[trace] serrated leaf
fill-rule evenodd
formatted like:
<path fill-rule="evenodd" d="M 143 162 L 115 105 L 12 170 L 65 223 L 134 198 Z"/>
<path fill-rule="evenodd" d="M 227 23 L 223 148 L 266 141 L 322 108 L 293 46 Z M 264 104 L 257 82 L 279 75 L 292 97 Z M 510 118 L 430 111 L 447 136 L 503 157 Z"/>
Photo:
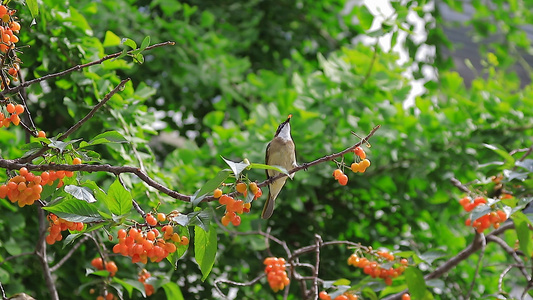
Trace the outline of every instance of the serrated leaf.
<path fill-rule="evenodd" d="M 233 172 L 236 178 L 240 178 L 239 177 L 243 170 L 245 170 L 250 164 L 242 162 L 239 163 L 228 160 L 223 157 L 222 158 L 230 168 Z"/>
<path fill-rule="evenodd" d="M 43 209 L 52 213 L 53 213 L 59 217 L 72 222 L 83 222 L 85 223 L 101 221 L 103 220 L 98 212 L 97 208 L 93 205 L 83 201 L 71 200 L 65 200 L 67 201 L 62 201 L 52 206 L 43 207 Z"/>
<path fill-rule="evenodd" d="M 165 292 L 166 298 L 166 299 L 183 300 L 184 300 L 184 298 L 179 287 L 176 283 L 172 282 L 167 282 L 169 283 L 166 283 L 161 286 Z"/>
<path fill-rule="evenodd" d="M 210 219 L 211 215 L 206 211 L 200 210 L 202 211 L 198 211 L 192 212 L 187 215 L 188 219 L 188 223 L 186 224 L 189 226 L 193 226 L 191 225 L 197 226 L 201 228 L 205 231 L 209 231 L 210 223 Z"/>
<path fill-rule="evenodd" d="M 187 226 L 189 222 L 189 219 L 187 215 L 185 214 L 180 214 L 172 218 L 173 221 L 182 226 Z"/>
<path fill-rule="evenodd" d="M 205 281 L 212 269 L 216 255 L 217 249 L 217 239 L 216 230 L 213 228 L 207 232 L 199 226 L 195 226 L 195 239 L 194 243 L 195 249 L 195 259 L 200 268 L 202 275 L 201 281 Z"/>
<path fill-rule="evenodd" d="M 92 192 L 89 188 L 72 185 L 68 185 L 64 187 L 65 192 L 66 192 L 76 198 L 76 199 L 85 201 L 89 203 L 92 203 L 97 201 L 92 194 Z"/>
<path fill-rule="evenodd" d="M 110 187 L 104 201 L 106 205 L 110 212 L 116 215 L 123 215 L 131 211 L 132 207 L 133 207 L 132 202 L 132 198 L 131 193 L 126 190 L 121 184 L 118 179 L 117 179 Z"/>
<path fill-rule="evenodd" d="M 412 298 L 415 299 L 424 299 L 426 292 L 426 284 L 422 272 L 418 268 L 414 267 L 409 267 L 404 272 L 407 285 Z"/>
<path fill-rule="evenodd" d="M 211 179 L 202 186 L 193 196 L 191 200 L 193 207 L 196 207 L 206 195 L 211 193 L 212 192 L 224 182 L 229 176 L 229 170 L 225 169 L 220 171 L 219 171 L 215 177 Z"/>

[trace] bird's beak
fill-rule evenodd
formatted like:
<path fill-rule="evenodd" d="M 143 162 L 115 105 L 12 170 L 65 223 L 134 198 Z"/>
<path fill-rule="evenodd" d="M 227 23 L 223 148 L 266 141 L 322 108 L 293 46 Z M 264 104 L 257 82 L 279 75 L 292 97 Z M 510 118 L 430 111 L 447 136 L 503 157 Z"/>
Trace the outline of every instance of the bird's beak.
<path fill-rule="evenodd" d="M 292 114 L 289 114 L 287 120 L 286 119 L 285 123 L 291 122 L 290 121 L 292 117 Z"/>

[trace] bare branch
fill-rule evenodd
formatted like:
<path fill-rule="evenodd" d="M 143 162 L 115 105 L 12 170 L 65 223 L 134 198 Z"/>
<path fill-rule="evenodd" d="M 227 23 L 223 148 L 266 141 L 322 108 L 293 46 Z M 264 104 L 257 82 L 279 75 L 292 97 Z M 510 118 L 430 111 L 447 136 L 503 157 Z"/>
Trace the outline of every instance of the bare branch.
<path fill-rule="evenodd" d="M 216 291 L 220 293 L 223 297 L 227 299 L 229 297 L 223 293 L 219 287 L 218 284 L 223 283 L 230 284 L 236 286 L 250 286 L 254 284 L 264 277 L 267 276 L 263 273 L 250 281 L 246 282 L 237 282 L 226 279 L 216 279 L 214 283 Z"/>
<path fill-rule="evenodd" d="M 128 78 L 123 80 L 111 91 L 96 105 L 95 105 L 87 115 L 66 131 L 58 140 L 63 140 L 66 138 L 80 127 L 88 120 L 93 117 L 97 110 L 107 103 L 108 100 L 115 94 L 124 87 L 124 85 L 132 79 Z"/>
<path fill-rule="evenodd" d="M 87 236 L 85 236 L 79 240 L 69 251 L 61 260 L 52 267 L 50 269 L 51 272 L 54 272 L 64 264 L 72 255 L 83 243 L 89 239 L 89 237 Z"/>
<path fill-rule="evenodd" d="M 521 258 L 517 255 L 516 251 L 511 247 L 502 239 L 497 236 L 493 235 L 487 237 L 487 241 L 495 242 L 496 243 L 505 251 L 510 255 L 514 258 L 513 259 L 518 263 L 515 266 L 519 269 L 524 276 L 527 281 L 530 281 L 531 279 L 530 275 L 528 274 L 524 263 Z"/>

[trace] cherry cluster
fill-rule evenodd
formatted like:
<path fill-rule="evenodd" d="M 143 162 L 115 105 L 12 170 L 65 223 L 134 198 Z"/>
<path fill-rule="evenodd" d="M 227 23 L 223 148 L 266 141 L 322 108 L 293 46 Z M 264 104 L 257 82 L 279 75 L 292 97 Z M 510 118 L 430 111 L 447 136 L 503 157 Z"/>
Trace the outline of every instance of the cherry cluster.
<path fill-rule="evenodd" d="M 177 246 L 190 244 L 187 236 L 181 236 L 177 233 L 173 233 L 173 227 L 169 225 L 164 225 L 161 230 L 163 233 L 161 239 L 159 230 L 155 228 L 146 231 L 142 231 L 136 228 L 130 228 L 128 232 L 124 229 L 120 229 L 118 232 L 119 243 L 113 247 L 113 252 L 123 254 L 121 255 L 131 257 L 132 263 L 142 262 L 146 264 L 149 258 L 151 262 L 159 262 L 177 250 Z"/>
<path fill-rule="evenodd" d="M 284 289 L 288 285 L 290 281 L 287 275 L 285 268 L 285 263 L 286 263 L 284 258 L 268 257 L 264 259 L 265 268 L 265 272 L 267 275 L 267 279 L 271 288 L 275 292 L 279 292 L 277 291 Z"/>
<path fill-rule="evenodd" d="M 348 180 L 347 174 L 346 176 L 341 169 L 336 169 L 333 173 L 334 178 L 339 182 L 339 184 L 343 185 L 343 186 L 347 184 Z"/>
<path fill-rule="evenodd" d="M 351 170 L 355 173 L 359 172 L 364 173 L 366 170 L 370 165 L 370 161 L 366 158 L 366 155 L 365 150 L 358 146 L 354 150 L 355 155 L 359 157 L 359 162 L 355 162 L 351 164 Z"/>
<path fill-rule="evenodd" d="M 387 285 L 392 285 L 392 279 L 397 277 L 401 275 L 404 271 L 408 263 L 407 259 L 401 259 L 399 262 L 399 266 L 395 268 L 392 266 L 388 268 L 382 267 L 381 263 L 386 261 L 391 262 L 395 260 L 394 255 L 388 252 L 384 251 L 377 251 L 375 254 L 379 260 L 377 261 L 370 260 L 365 257 L 360 257 L 355 253 L 351 255 L 348 259 L 348 264 L 362 269 L 365 274 L 369 275 L 373 278 L 380 278 L 384 280 Z"/>
<path fill-rule="evenodd" d="M 20 119 L 19 115 L 23 113 L 25 110 L 24 106 L 20 104 L 15 105 L 12 103 L 7 103 L 6 108 L 7 114 L 0 112 L 0 128 L 4 127 L 8 128 L 12 122 L 17 127 L 20 123 L 21 119 Z M 7 115 L 8 113 L 11 116 L 7 117 Z"/>
<path fill-rule="evenodd" d="M 349 292 L 346 292 L 333 298 L 333 300 L 357 300 L 359 299 L 358 296 L 353 294 Z M 321 291 L 319 294 L 319 299 L 322 300 L 332 300 L 331 296 L 325 291 Z"/>
<path fill-rule="evenodd" d="M 46 237 L 46 242 L 50 245 L 54 244 L 57 241 L 62 241 L 62 236 L 61 232 L 66 230 L 75 231 L 81 231 L 85 228 L 83 222 L 74 222 L 68 221 L 58 217 L 54 214 L 50 213 L 47 217 L 49 222 L 49 226 L 48 230 L 49 234 Z"/>
<path fill-rule="evenodd" d="M 478 233 L 481 233 L 492 225 L 495 229 L 499 228 L 501 223 L 507 220 L 508 216 L 505 212 L 501 210 L 493 211 L 480 217 L 473 221 L 469 218 L 465 221 L 465 225 L 474 227 Z M 477 197 L 472 201 L 470 197 L 464 197 L 458 202 L 462 205 L 466 212 L 470 212 L 476 207 L 480 205 L 487 204 L 487 200 L 483 197 Z"/>
<path fill-rule="evenodd" d="M 105 297 L 100 295 L 96 297 L 96 300 L 113 300 L 118 299 L 115 295 L 111 293 L 107 293 L 105 296 Z"/>
<path fill-rule="evenodd" d="M 118 267 L 114 261 L 106 261 L 104 267 L 104 263 L 101 257 L 97 257 L 99 258 L 95 258 L 91 261 L 91 265 L 97 269 L 98 270 L 106 270 L 109 272 L 109 276 L 114 277 L 117 271 L 118 271 Z"/>
<path fill-rule="evenodd" d="M 154 286 L 150 284 L 146 283 L 146 279 L 147 279 L 151 277 L 151 275 L 146 269 L 142 269 L 138 276 L 138 281 L 142 283 L 143 283 L 145 290 L 146 296 L 151 296 L 155 291 Z"/>
<path fill-rule="evenodd" d="M 220 204 L 226 206 L 226 211 L 224 216 L 222 217 L 221 222 L 224 226 L 228 226 L 230 222 L 235 226 L 239 226 L 241 222 L 241 218 L 239 214 L 247 213 L 250 212 L 251 203 L 244 203 L 244 200 L 236 199 L 228 195 L 222 194 L 222 190 L 217 188 L 214 192 L 213 197 L 219 199 Z M 248 187 L 244 182 L 239 182 L 236 186 L 236 191 L 246 197 L 248 189 L 252 192 L 254 196 L 254 200 L 262 196 L 262 191 L 255 182 L 250 183 Z"/>
<path fill-rule="evenodd" d="M 359 146 L 354 149 L 355 156 L 356 161 L 350 165 L 350 169 L 355 173 L 364 173 L 371 163 L 367 158 L 365 151 Z M 336 169 L 333 173 L 333 177 L 343 186 L 348 183 L 348 178 L 346 174 L 340 169 Z"/>
<path fill-rule="evenodd" d="M 19 175 L 12 177 L 7 184 L 0 185 L 0 198 L 4 198 L 7 196 L 9 200 L 13 203 L 17 202 L 20 207 L 27 205 L 32 205 L 35 201 L 39 199 L 44 185 L 53 185 L 55 180 L 59 179 L 58 188 L 62 187 L 63 183 L 62 179 L 65 177 L 72 177 L 74 173 L 71 171 L 55 171 L 43 172 L 39 175 L 36 175 L 28 171 L 26 167 L 19 168 Z"/>

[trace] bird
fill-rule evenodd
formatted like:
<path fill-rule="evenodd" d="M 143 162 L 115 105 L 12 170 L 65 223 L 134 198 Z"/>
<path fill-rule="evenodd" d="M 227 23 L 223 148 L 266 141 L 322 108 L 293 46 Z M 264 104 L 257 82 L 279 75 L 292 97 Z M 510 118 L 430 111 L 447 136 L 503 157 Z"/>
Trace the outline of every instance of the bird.
<path fill-rule="evenodd" d="M 298 166 L 295 153 L 295 145 L 291 135 L 290 122 L 292 115 L 289 115 L 287 119 L 279 125 L 273 139 L 268 143 L 266 151 L 265 162 L 267 165 L 274 166 L 279 166 L 284 168 L 288 171 Z M 267 219 L 271 217 L 273 213 L 275 200 L 285 184 L 287 177 L 283 177 L 269 184 L 269 193 L 262 212 L 261 219 Z M 268 179 L 280 173 L 278 171 L 267 169 L 266 174 Z M 291 180 L 294 176 L 294 173 L 288 176 Z"/>

